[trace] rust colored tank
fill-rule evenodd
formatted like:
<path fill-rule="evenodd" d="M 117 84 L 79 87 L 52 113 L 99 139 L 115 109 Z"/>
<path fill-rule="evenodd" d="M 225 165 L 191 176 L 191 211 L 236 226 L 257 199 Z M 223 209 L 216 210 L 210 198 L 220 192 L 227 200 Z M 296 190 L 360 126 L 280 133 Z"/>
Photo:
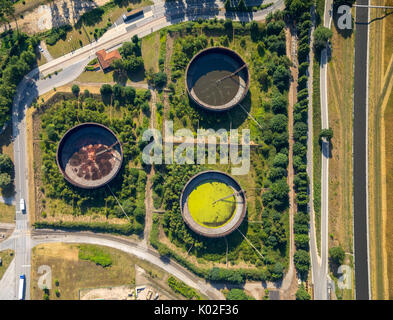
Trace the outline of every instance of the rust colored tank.
<path fill-rule="evenodd" d="M 60 170 L 66 180 L 76 186 L 85 189 L 93 189 L 101 187 L 113 180 L 118 173 L 121 167 L 123 159 L 123 152 L 120 142 L 112 130 L 98 123 L 83 123 L 72 128 L 66 132 L 59 143 L 57 151 L 57 163 Z"/>

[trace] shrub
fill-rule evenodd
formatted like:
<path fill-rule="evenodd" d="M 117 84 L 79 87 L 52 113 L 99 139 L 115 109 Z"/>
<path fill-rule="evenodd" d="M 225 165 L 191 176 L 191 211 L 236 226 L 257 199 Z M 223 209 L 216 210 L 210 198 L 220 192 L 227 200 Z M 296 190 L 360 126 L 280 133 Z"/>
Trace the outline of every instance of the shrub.
<path fill-rule="evenodd" d="M 233 288 L 226 294 L 226 299 L 229 300 L 255 300 L 254 298 L 249 296 L 241 289 Z"/>
<path fill-rule="evenodd" d="M 336 246 L 329 249 L 329 256 L 332 262 L 336 264 L 337 265 L 341 265 L 344 263 L 345 255 L 345 251 L 340 246 Z"/>
<path fill-rule="evenodd" d="M 303 279 L 305 279 L 309 269 L 310 265 L 310 259 L 309 254 L 307 251 L 300 249 L 296 251 L 294 255 L 294 260 L 295 266 L 300 275 Z"/>
<path fill-rule="evenodd" d="M 296 293 L 296 300 L 311 300 L 311 297 L 305 289 L 303 285 L 303 283 L 298 289 Z"/>
<path fill-rule="evenodd" d="M 194 289 L 190 287 L 183 282 L 179 280 L 177 280 L 172 276 L 170 276 L 167 281 L 169 287 L 177 293 L 179 293 L 185 297 L 190 300 L 195 298 L 196 300 L 200 300 L 201 298 Z"/>
<path fill-rule="evenodd" d="M 80 245 L 79 248 L 79 254 L 78 252 L 79 259 L 83 260 L 87 260 L 96 263 L 97 265 L 101 265 L 103 267 L 107 267 L 112 265 L 112 263 L 111 256 L 108 254 L 102 249 L 98 247 L 91 245 Z"/>

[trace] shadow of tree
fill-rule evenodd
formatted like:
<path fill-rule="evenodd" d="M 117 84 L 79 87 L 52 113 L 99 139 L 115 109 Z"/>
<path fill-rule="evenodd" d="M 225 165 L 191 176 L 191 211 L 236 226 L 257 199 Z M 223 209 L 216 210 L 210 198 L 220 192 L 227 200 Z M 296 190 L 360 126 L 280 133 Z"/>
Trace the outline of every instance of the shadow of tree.
<path fill-rule="evenodd" d="M 115 70 L 113 73 L 113 78 L 114 82 L 118 83 L 124 86 L 126 83 L 128 78 L 126 73 Z"/>

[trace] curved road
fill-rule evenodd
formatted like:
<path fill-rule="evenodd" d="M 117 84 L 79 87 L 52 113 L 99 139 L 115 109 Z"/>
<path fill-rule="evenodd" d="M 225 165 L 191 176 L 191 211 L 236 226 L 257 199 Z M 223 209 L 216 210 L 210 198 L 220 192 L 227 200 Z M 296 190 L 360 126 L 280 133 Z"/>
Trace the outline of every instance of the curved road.
<path fill-rule="evenodd" d="M 329 164 L 330 148 L 329 143 L 326 139 L 322 139 L 322 146 L 321 187 L 321 256 L 318 255 L 313 207 L 312 203 L 310 207 L 311 211 L 310 246 L 311 261 L 312 275 L 314 287 L 314 300 L 326 300 L 330 298 L 328 292 L 328 282 L 330 281 L 328 275 L 328 199 L 329 177 Z M 321 53 L 320 78 L 321 119 L 321 124 L 323 130 L 329 128 L 328 116 L 327 79 L 328 53 L 325 48 Z M 332 0 L 326 0 L 324 14 L 324 26 L 330 29 L 332 21 L 331 15 L 333 2 Z M 309 158 L 312 162 L 312 156 L 310 153 Z"/>

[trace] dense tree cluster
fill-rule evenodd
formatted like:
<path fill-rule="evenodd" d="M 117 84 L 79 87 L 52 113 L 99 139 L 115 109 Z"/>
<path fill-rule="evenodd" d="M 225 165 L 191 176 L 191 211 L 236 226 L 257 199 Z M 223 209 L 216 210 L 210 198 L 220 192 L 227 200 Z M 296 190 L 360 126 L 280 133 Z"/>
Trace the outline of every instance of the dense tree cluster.
<path fill-rule="evenodd" d="M 160 71 L 156 73 L 151 72 L 153 71 L 148 71 L 147 74 L 147 78 L 148 82 L 158 89 L 162 89 L 167 83 L 167 74 L 164 72 Z"/>
<path fill-rule="evenodd" d="M 123 59 L 117 59 L 112 62 L 111 66 L 114 70 L 120 74 L 125 74 L 129 75 L 138 71 L 142 69 L 144 65 L 141 50 L 141 40 L 135 35 L 130 42 L 125 42 L 119 50 L 119 51 Z"/>
<path fill-rule="evenodd" d="M 144 199 L 146 179 L 146 172 L 129 167 L 129 162 L 140 157 L 142 144 L 139 143 L 141 129 L 137 130 L 134 118 L 140 111 L 141 103 L 145 102 L 146 97 L 135 94 L 134 88 L 132 92 L 133 103 L 124 102 L 123 117 L 110 120 L 106 111 L 107 105 L 91 97 L 80 99 L 79 101 L 71 100 L 59 102 L 47 109 L 42 116 L 41 148 L 42 152 L 42 172 L 45 196 L 51 198 L 60 199 L 73 206 L 76 214 L 84 214 L 88 212 L 96 212 L 103 213 L 108 217 L 114 217 L 125 218 L 122 210 L 113 196 L 105 187 L 94 190 L 85 190 L 74 187 L 65 180 L 59 171 L 56 162 L 56 150 L 58 142 L 67 130 L 79 123 L 88 122 L 94 122 L 101 123 L 111 128 L 117 135 L 123 145 L 124 161 L 119 174 L 110 184 L 110 188 L 119 200 L 124 210 L 131 220 L 131 231 L 137 234 L 143 230 L 145 211 Z M 123 87 L 119 88 L 115 87 L 112 92 L 114 96 L 129 90 Z M 99 225 L 92 225 L 92 228 L 96 227 L 100 229 Z M 73 228 L 83 227 L 72 225 Z M 120 99 L 117 95 L 115 99 Z"/>
<path fill-rule="evenodd" d="M 8 23 L 10 20 L 10 18 L 14 17 L 15 10 L 13 4 L 14 1 L 12 0 L 1 0 L 0 5 L 0 23 Z"/>
<path fill-rule="evenodd" d="M 13 181 L 14 173 L 14 165 L 10 157 L 6 154 L 0 154 L 0 188 L 4 189 L 5 188 L 9 187 Z"/>
<path fill-rule="evenodd" d="M 38 44 L 38 37 L 30 37 L 23 33 L 16 31 L 8 31 L 0 35 L 1 40 L 0 57 L 0 129 L 10 120 L 11 116 L 10 112 L 16 87 L 22 79 L 25 74 L 36 64 L 35 48 Z"/>
<path fill-rule="evenodd" d="M 337 266 L 339 266 L 343 264 L 344 263 L 345 255 L 345 251 L 339 246 L 335 247 L 333 247 L 329 249 L 329 255 L 331 262 Z"/>
<path fill-rule="evenodd" d="M 314 32 L 314 47 L 316 54 L 320 54 L 321 51 L 327 47 L 328 43 L 328 41 L 332 38 L 333 34 L 332 30 L 328 28 L 322 26 L 318 26 Z"/>
<path fill-rule="evenodd" d="M 287 93 L 290 77 L 289 67 L 291 63 L 286 55 L 285 26 L 281 12 L 269 15 L 268 24 L 264 25 L 253 22 L 246 24 L 235 24 L 230 20 L 202 22 L 185 22 L 183 29 L 187 29 L 187 34 L 176 38 L 171 62 L 172 66 L 172 79 L 176 82 L 168 85 L 168 95 L 171 108 L 169 118 L 189 119 L 195 128 L 201 123 L 208 126 L 219 124 L 221 117 L 215 117 L 212 113 L 206 114 L 190 106 L 188 98 L 184 93 L 183 81 L 176 80 L 184 75 L 184 70 L 192 57 L 200 50 L 220 40 L 223 36 L 232 37 L 233 29 L 236 25 L 236 32 L 244 35 L 241 41 L 251 38 L 252 44 L 249 48 L 251 73 L 266 92 L 268 97 L 260 107 L 258 119 L 264 126 L 263 130 L 256 129 L 255 140 L 263 146 L 252 153 L 252 162 L 257 176 L 256 181 L 259 196 L 255 200 L 255 209 L 263 224 L 252 224 L 242 226 L 247 237 L 257 249 L 264 252 L 263 260 L 236 232 L 228 237 L 229 246 L 228 261 L 235 263 L 240 259 L 251 262 L 257 266 L 262 275 L 254 275 L 258 280 L 262 276 L 274 281 L 281 279 L 284 273 L 287 241 L 285 213 L 288 209 L 288 196 L 289 188 L 286 181 L 288 161 L 288 138 Z M 163 207 L 166 211 L 162 220 L 164 230 L 172 242 L 199 257 L 212 261 L 219 261 L 225 259 L 226 241 L 213 241 L 198 236 L 188 229 L 181 218 L 179 204 L 179 194 L 190 177 L 201 168 L 195 170 L 182 166 L 157 171 L 153 186 L 156 196 L 155 206 L 161 207 L 160 199 L 163 199 Z M 210 270 L 205 277 L 216 281 L 221 280 L 236 282 L 249 276 L 239 271 L 237 276 L 235 271 Z M 192 29 L 196 24 L 208 33 L 214 29 L 215 39 L 208 41 L 205 35 Z M 160 246 L 162 254 L 173 254 Z M 161 32 L 161 39 L 166 36 Z M 178 33 L 183 32 L 176 29 Z"/>
<path fill-rule="evenodd" d="M 183 38 L 179 38 L 176 42 L 172 58 L 172 78 L 176 79 L 176 78 L 180 77 L 186 68 L 191 58 L 198 52 L 203 49 L 207 47 L 208 43 L 207 39 L 205 35 L 195 36 L 190 35 Z"/>
<path fill-rule="evenodd" d="M 311 296 L 308 293 L 304 287 L 304 285 L 301 285 L 298 289 L 296 293 L 296 300 L 311 300 Z"/>
<path fill-rule="evenodd" d="M 306 150 L 308 131 L 308 106 L 307 71 L 309 66 L 308 59 L 310 51 L 310 34 L 312 25 L 310 11 L 313 1 L 285 0 L 287 14 L 295 21 L 299 40 L 298 47 L 299 80 L 298 87 L 297 103 L 294 107 L 294 138 L 295 142 L 293 150 L 294 160 L 295 177 L 294 181 L 296 194 L 296 200 L 298 211 L 294 220 L 295 245 L 297 250 L 294 257 L 295 266 L 299 274 L 302 279 L 307 279 L 310 262 L 308 241 L 309 243 L 309 238 L 308 234 L 309 228 L 309 218 L 308 207 L 309 197 L 308 193 L 309 179 L 307 173 L 307 148 Z"/>
<path fill-rule="evenodd" d="M 45 40 L 46 44 L 52 46 L 56 44 L 60 39 L 65 40 L 66 40 L 67 32 L 71 31 L 72 30 L 72 26 L 67 24 L 68 25 L 61 26 L 54 28 L 53 28 L 46 32 L 46 36 Z"/>

